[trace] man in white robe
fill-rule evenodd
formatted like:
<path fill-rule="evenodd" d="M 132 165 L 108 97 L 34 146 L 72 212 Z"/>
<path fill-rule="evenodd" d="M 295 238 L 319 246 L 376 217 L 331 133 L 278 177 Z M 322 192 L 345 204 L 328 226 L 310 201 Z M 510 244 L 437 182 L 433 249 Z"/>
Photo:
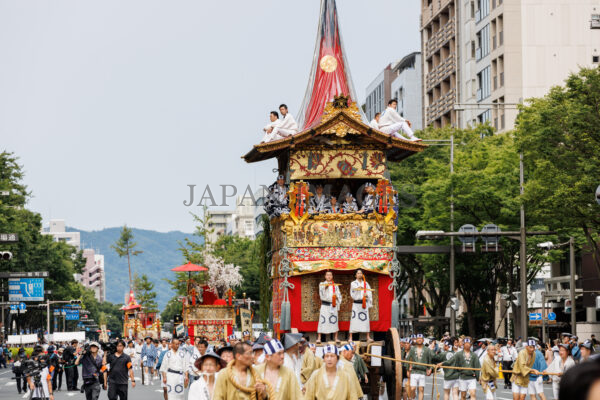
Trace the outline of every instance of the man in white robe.
<path fill-rule="evenodd" d="M 338 333 L 339 329 L 338 324 L 338 314 L 342 300 L 341 292 L 338 284 L 335 284 L 333 280 L 333 273 L 330 271 L 326 271 L 325 276 L 326 280 L 319 285 L 319 294 L 321 301 L 320 313 L 317 333 L 318 331 L 318 338 L 317 343 L 321 343 L 321 335 L 325 334 L 334 333 L 334 341 L 338 342 Z"/>
<path fill-rule="evenodd" d="M 356 280 L 351 283 L 350 294 L 353 300 L 351 318 L 349 332 L 349 338 L 352 339 L 352 333 L 360 333 L 365 332 L 367 336 L 366 335 L 367 342 L 371 342 L 370 333 L 370 329 L 369 310 L 372 306 L 372 292 L 370 286 L 366 280 L 362 270 L 359 268 L 356 272 Z"/>
<path fill-rule="evenodd" d="M 379 124 L 381 113 L 379 112 L 377 112 L 374 117 L 374 118 L 369 124 L 370 127 L 374 129 L 379 130 L 380 129 Z"/>
<path fill-rule="evenodd" d="M 298 126 L 294 118 L 288 111 L 287 105 L 281 104 L 279 108 L 281 114 L 283 118 L 279 126 L 274 127 L 265 131 L 269 134 L 272 134 L 275 139 L 284 138 L 297 133 L 298 131 Z"/>
<path fill-rule="evenodd" d="M 408 139 L 412 141 L 421 141 L 414 134 L 410 125 L 410 121 L 405 119 L 396 111 L 397 105 L 397 100 L 393 99 L 388 102 L 388 106 L 380 118 L 379 123 L 380 131 L 402 139 L 407 139 L 398 133 L 401 131 L 408 136 Z"/>
<path fill-rule="evenodd" d="M 277 111 L 271 111 L 269 117 L 270 123 L 266 125 L 263 129 L 265 133 L 261 143 L 266 143 L 272 140 L 281 139 L 277 134 L 277 138 L 273 133 L 273 130 L 281 125 L 282 121 L 279 119 L 279 115 Z"/>
<path fill-rule="evenodd" d="M 163 384 L 166 385 L 168 400 L 184 400 L 185 394 L 185 389 L 188 385 L 189 381 L 188 369 L 189 357 L 189 353 L 179 347 L 180 341 L 176 338 L 174 338 L 171 343 L 171 349 L 165 354 L 160 370 L 162 377 Z"/>

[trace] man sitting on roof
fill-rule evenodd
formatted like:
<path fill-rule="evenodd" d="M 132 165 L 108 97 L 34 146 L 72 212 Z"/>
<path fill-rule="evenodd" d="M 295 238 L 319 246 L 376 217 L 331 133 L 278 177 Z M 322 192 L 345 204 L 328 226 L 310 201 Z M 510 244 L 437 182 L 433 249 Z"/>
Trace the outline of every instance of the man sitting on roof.
<path fill-rule="evenodd" d="M 374 117 L 374 118 L 369 124 L 370 127 L 374 129 L 379 130 L 380 129 L 379 124 L 381 113 L 379 112 L 377 112 Z"/>
<path fill-rule="evenodd" d="M 401 129 L 408 137 L 410 141 L 421 141 L 414 134 L 410 126 L 410 122 L 402 117 L 396 110 L 397 105 L 398 103 L 396 99 L 393 99 L 388 102 L 388 106 L 380 118 L 379 123 L 379 130 L 383 132 L 402 139 L 406 139 L 399 133 Z"/>
<path fill-rule="evenodd" d="M 273 133 L 274 128 L 281 126 L 281 120 L 279 119 L 279 115 L 277 111 L 271 111 L 269 116 L 270 120 L 270 123 L 266 125 L 263 129 L 265 133 L 261 143 L 265 143 L 270 141 L 276 139 L 275 135 Z M 281 137 L 276 137 L 279 138 Z"/>
<path fill-rule="evenodd" d="M 281 104 L 279 108 L 281 114 L 283 118 L 278 126 L 272 127 L 265 130 L 266 134 L 271 134 L 272 138 L 271 140 L 276 140 L 287 137 L 294 134 L 298 132 L 298 126 L 292 115 L 288 111 L 287 105 Z"/>

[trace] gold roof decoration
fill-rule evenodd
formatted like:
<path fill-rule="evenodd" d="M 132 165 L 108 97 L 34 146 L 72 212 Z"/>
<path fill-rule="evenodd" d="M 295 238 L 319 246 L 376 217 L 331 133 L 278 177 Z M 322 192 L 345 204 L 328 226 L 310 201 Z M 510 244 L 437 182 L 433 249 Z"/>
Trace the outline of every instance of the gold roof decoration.
<path fill-rule="evenodd" d="M 342 113 L 357 121 L 362 122 L 361 114 L 357 105 L 356 102 L 349 101 L 347 96 L 341 95 L 335 97 L 333 101 L 326 104 L 323 114 L 321 118 L 321 123 L 324 123 L 332 119 L 341 113 Z"/>

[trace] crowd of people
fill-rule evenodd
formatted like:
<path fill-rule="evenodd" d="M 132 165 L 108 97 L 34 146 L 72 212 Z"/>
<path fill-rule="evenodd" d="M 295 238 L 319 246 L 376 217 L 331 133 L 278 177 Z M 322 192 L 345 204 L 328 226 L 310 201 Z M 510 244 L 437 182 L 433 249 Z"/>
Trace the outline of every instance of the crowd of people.
<path fill-rule="evenodd" d="M 411 122 L 402 117 L 397 111 L 398 101 L 392 98 L 388 103 L 387 107 L 382 113 L 378 112 L 369 124 L 370 127 L 377 130 L 397 138 L 412 141 L 422 141 L 416 137 L 411 127 Z M 289 113 L 288 108 L 286 104 L 281 104 L 278 111 L 271 111 L 269 115 L 269 122 L 263 129 L 264 135 L 260 143 L 266 143 L 288 137 L 298 133 L 299 129 L 298 125 L 291 113 Z"/>
<path fill-rule="evenodd" d="M 102 350 L 98 342 L 36 344 L 30 357 L 22 347 L 14 357 L 6 345 L 0 346 L 0 368 L 12 365 L 19 393 L 31 390 L 33 399 L 53 399 L 56 391 L 61 390 L 64 374 L 67 391 L 80 390 L 88 400 L 97 400 L 102 389 L 107 390 L 109 400 L 127 400 L 129 384 L 136 386 L 135 369 L 142 373 L 143 384 L 151 385 L 158 379 L 165 400 L 296 399 L 312 400 L 317 399 L 363 399 L 363 389 L 369 382 L 369 371 L 353 342 L 342 343 L 311 343 L 308 337 L 298 333 L 285 333 L 281 342 L 262 333 L 255 341 L 250 333 L 244 331 L 240 340 L 234 334 L 216 346 L 209 344 L 206 338 L 161 340 L 151 339 L 113 342 L 114 348 Z M 593 349 L 600 344 L 593 335 L 589 340 L 580 343 L 577 337 L 566 333 L 551 343 L 542 343 L 534 338 L 522 339 L 474 340 L 467 336 L 451 337 L 447 332 L 440 341 L 417 333 L 401 339 L 402 377 L 402 399 L 423 399 L 425 395 L 426 377 L 433 374 L 444 378 L 440 388 L 445 400 L 476 398 L 476 388 L 480 385 L 486 399 L 496 399 L 496 392 L 503 383 L 505 389 L 511 389 L 514 400 L 545 400 L 544 384 L 551 385 L 554 399 L 587 399 L 593 393 L 600 393 L 600 359 Z M 40 384 L 34 386 L 33 375 L 26 367 L 28 360 L 44 360 L 40 373 Z M 78 386 L 79 374 L 77 366 L 81 366 L 82 387 Z M 380 384 L 382 396 L 385 386 Z"/>

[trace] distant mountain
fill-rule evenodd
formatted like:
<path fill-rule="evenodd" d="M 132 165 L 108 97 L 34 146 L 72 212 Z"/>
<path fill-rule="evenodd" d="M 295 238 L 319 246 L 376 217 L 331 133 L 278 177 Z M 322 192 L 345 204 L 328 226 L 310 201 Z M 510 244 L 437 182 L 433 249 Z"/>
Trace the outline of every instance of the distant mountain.
<path fill-rule="evenodd" d="M 162 309 L 174 294 L 169 285 L 162 278 L 173 279 L 175 275 L 170 269 L 181 264 L 185 261 L 178 249 L 186 237 L 199 242 L 199 239 L 191 234 L 175 231 L 164 233 L 155 231 L 132 228 L 134 239 L 138 244 L 136 248 L 144 253 L 132 258 L 132 273 L 145 274 L 155 285 L 158 306 Z M 129 287 L 127 262 L 127 258 L 120 258 L 111 247 L 119 238 L 121 227 L 114 227 L 101 230 L 89 232 L 70 227 L 66 230 L 81 232 L 81 247 L 94 249 L 104 256 L 105 262 L 106 286 L 106 300 L 116 303 L 123 303 Z"/>

